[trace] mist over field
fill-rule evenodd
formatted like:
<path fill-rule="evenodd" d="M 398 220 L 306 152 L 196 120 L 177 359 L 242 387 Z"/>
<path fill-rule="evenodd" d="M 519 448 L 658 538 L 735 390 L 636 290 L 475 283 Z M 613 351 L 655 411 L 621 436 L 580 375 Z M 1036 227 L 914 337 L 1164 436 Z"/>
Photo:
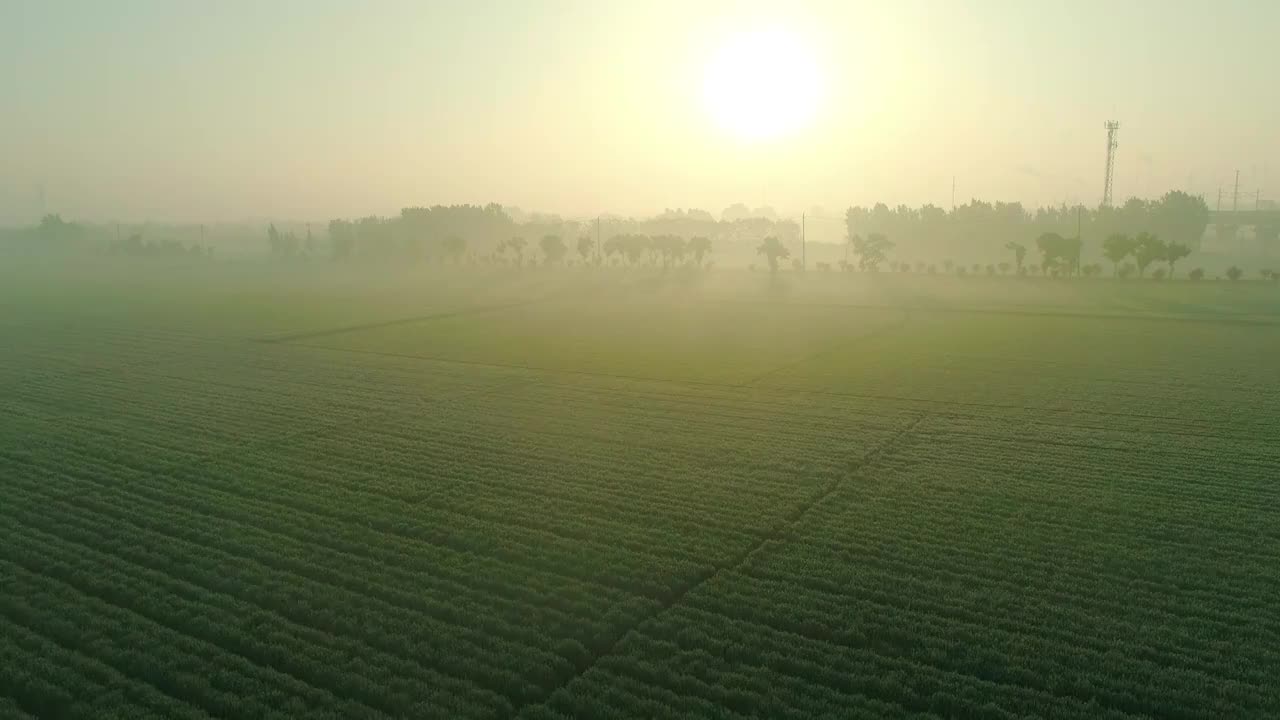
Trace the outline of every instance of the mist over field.
<path fill-rule="evenodd" d="M 0 145 L 0 718 L 957 718 L 1280 718 L 1280 383 L 1280 211 L 1273 201 L 1280 95 L 1263 92 L 1277 8 L 1253 4 L 1077 3 L 1062 9 L 1015 3 L 470 3 L 16 3 L 0 6 L 0 58 L 19 71 L 0 78 L 7 114 Z"/>

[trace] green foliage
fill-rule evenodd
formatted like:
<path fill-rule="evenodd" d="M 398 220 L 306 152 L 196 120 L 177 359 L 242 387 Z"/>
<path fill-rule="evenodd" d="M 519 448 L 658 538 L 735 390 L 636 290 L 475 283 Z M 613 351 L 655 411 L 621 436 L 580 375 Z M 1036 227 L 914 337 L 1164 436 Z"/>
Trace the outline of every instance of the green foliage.
<path fill-rule="evenodd" d="M 589 236 L 583 235 L 578 238 L 577 243 L 577 250 L 580 257 L 584 264 L 592 261 L 595 250 L 595 242 L 593 238 Z"/>
<path fill-rule="evenodd" d="M 1133 254 L 1139 277 L 1143 277 L 1147 268 L 1151 263 L 1166 258 L 1166 247 L 1160 239 L 1150 233 L 1142 232 L 1134 240 Z"/>
<path fill-rule="evenodd" d="M 757 248 L 757 253 L 765 256 L 769 266 L 771 274 L 776 274 L 778 267 L 778 261 L 781 259 L 786 259 L 790 257 L 790 251 L 774 236 L 770 236 L 765 238 Z"/>
<path fill-rule="evenodd" d="M 0 303 L 8 310 L 0 356 L 7 410 L 0 415 L 0 716 L 17 718 L 400 717 L 958 717 L 1155 718 L 1275 717 L 1279 661 L 1268 633 L 1277 581 L 1274 488 L 1273 404 L 1258 394 L 1274 381 L 1273 286 L 1173 283 L 947 281 L 897 274 L 862 280 L 810 277 L 782 302 L 735 269 L 678 292 L 655 292 L 632 271 L 514 273 L 477 267 L 348 268 L 321 263 L 291 269 L 195 266 L 166 273 L 34 264 L 0 267 Z"/>
<path fill-rule="evenodd" d="M 1056 233 L 1046 233 L 1037 238 L 1036 245 L 1042 256 L 1041 270 L 1046 274 L 1056 274 L 1071 275 L 1079 269 L 1082 244 L 1080 239 L 1073 237 L 1069 238 L 1060 236 Z"/>
<path fill-rule="evenodd" d="M 568 252 L 568 248 L 560 237 L 556 235 L 546 235 L 540 240 L 539 245 L 547 264 L 559 264 L 564 258 Z"/>
<path fill-rule="evenodd" d="M 1115 233 L 1110 235 L 1104 240 L 1103 247 L 1104 256 L 1113 263 L 1113 274 L 1118 276 L 1120 263 L 1134 252 L 1136 245 L 1134 239 L 1122 233 Z"/>
<path fill-rule="evenodd" d="M 849 242 L 858 259 L 859 270 L 866 272 L 874 272 L 879 269 L 879 265 L 887 260 L 887 252 L 893 247 L 893 243 L 882 233 L 871 233 L 866 238 L 856 235 L 850 237 Z"/>
<path fill-rule="evenodd" d="M 1005 244 L 1005 248 L 1013 252 L 1015 259 L 1015 267 L 1018 274 L 1023 274 L 1025 256 L 1027 251 L 1025 246 L 1020 243 L 1011 241 Z"/>

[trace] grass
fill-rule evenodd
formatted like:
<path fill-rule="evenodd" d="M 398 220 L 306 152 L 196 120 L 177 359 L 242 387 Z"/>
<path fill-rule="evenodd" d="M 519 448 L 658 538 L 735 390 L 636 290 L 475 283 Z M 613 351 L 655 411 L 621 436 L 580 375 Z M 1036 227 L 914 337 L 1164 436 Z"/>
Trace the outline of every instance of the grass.
<path fill-rule="evenodd" d="M 41 717 L 743 717 L 1258 717 L 1279 714 L 1280 628 L 1272 601 L 1280 590 L 1280 442 L 1270 430 L 1280 417 L 1274 360 L 1280 347 L 1280 293 L 1267 283 L 1128 282 L 813 274 L 770 288 L 763 274 L 724 272 L 678 282 L 632 273 L 286 269 L 107 265 L 11 269 L 0 284 L 0 493 L 0 712 Z"/>

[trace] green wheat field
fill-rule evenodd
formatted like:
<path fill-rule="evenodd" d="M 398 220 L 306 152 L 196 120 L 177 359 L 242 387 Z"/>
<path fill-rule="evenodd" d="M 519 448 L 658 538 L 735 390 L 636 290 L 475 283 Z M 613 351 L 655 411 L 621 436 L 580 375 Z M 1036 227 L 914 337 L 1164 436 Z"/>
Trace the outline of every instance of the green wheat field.
<path fill-rule="evenodd" d="M 728 270 L 697 274 L 591 268 L 332 271 L 324 267 L 30 263 L 0 269 L 0 717 L 106 718 L 623 718 L 1240 718 L 1280 716 L 1280 293 L 1274 283 L 929 277 L 910 274 L 768 273 Z"/>

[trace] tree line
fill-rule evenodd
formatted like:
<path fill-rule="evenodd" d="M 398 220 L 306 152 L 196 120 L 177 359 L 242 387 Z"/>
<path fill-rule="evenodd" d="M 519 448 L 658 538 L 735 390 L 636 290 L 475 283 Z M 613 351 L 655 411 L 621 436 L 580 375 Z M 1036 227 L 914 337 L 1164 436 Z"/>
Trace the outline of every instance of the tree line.
<path fill-rule="evenodd" d="M 1208 224 L 1208 208 L 1202 198 L 1173 190 L 1154 202 L 1133 198 L 1121 206 L 1095 208 L 1060 206 L 1028 210 L 1019 203 L 988 203 L 974 199 L 949 211 L 930 204 L 915 208 L 902 205 L 892 209 L 882 203 L 869 208 L 853 206 L 845 214 L 846 238 L 880 234 L 894 239 L 901 255 L 910 260 L 940 258 L 989 260 L 1003 255 L 1011 243 L 1025 243 L 1029 239 L 1053 235 L 1080 239 L 1083 247 L 1100 245 L 1104 238 L 1117 234 L 1132 236 L 1147 232 L 1193 250 L 1197 249 Z"/>

